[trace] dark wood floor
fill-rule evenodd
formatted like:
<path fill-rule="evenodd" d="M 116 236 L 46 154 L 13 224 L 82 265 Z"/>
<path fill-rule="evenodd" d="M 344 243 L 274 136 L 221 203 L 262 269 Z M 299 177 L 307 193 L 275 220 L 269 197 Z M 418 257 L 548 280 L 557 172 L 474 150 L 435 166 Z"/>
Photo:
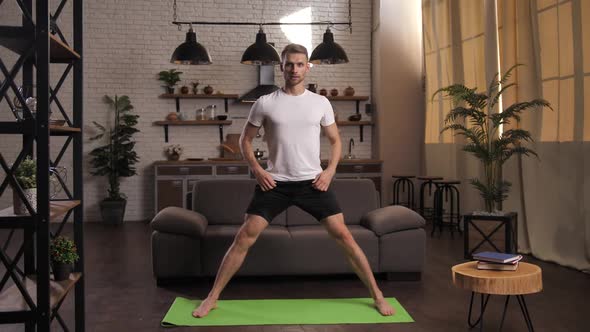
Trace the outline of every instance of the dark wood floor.
<path fill-rule="evenodd" d="M 86 331 L 149 331 L 164 330 L 159 324 L 168 308 L 176 296 L 204 298 L 213 280 L 208 279 L 161 288 L 156 287 L 151 271 L 150 260 L 150 230 L 148 225 L 143 223 L 129 223 L 119 227 L 90 223 L 85 229 L 86 257 Z M 387 297 L 396 297 L 417 322 L 406 324 L 309 325 L 187 328 L 175 328 L 174 331 L 262 331 L 266 332 L 295 331 L 315 332 L 326 331 L 469 331 L 466 321 L 470 293 L 457 289 L 452 285 L 450 267 L 462 261 L 462 242 L 457 236 L 453 239 L 446 233 L 440 238 L 428 238 L 426 268 L 421 282 L 402 282 L 378 280 L 381 288 Z M 528 296 L 526 298 L 536 331 L 588 331 L 590 275 L 549 263 L 526 257 L 526 261 L 540 265 L 543 270 L 544 289 L 542 293 Z M 367 292 L 354 276 L 331 276 L 333 277 L 237 278 L 232 281 L 223 294 L 224 299 L 367 297 Z M 491 297 L 485 317 L 486 331 L 498 330 L 504 298 Z M 512 299 L 503 331 L 527 331 L 516 301 Z M 73 331 L 73 303 L 71 294 L 59 311 Z M 22 326 L 0 326 L 0 331 L 23 331 Z M 54 321 L 54 330 L 59 331 L 59 326 Z M 0 239 L 4 239 L 7 233 L 0 233 Z"/>

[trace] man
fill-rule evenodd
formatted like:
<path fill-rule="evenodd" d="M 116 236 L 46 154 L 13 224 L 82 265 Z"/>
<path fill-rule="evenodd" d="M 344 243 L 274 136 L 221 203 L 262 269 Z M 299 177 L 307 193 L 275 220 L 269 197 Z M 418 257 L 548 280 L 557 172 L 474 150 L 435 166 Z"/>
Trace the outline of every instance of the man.
<path fill-rule="evenodd" d="M 323 224 L 329 233 L 343 249 L 353 269 L 368 289 L 378 311 L 383 315 L 392 315 L 395 311 L 386 300 L 377 285 L 366 256 L 353 238 L 344 222 L 344 218 L 333 193 L 328 189 L 341 155 L 341 142 L 330 102 L 324 97 L 305 90 L 304 79 L 310 69 L 306 47 L 295 44 L 286 45 L 281 55 L 281 68 L 285 81 L 284 88 L 260 98 L 253 106 L 241 136 L 240 143 L 243 155 L 249 164 L 258 182 L 253 198 L 246 212 L 245 220 L 221 264 L 212 289 L 205 300 L 193 312 L 194 317 L 203 317 L 216 307 L 216 302 L 231 277 L 238 271 L 249 249 L 253 245 L 260 234 L 275 217 L 291 205 L 296 205 L 312 215 Z M 268 167 L 265 171 L 258 163 L 253 154 L 252 142 L 261 126 L 264 126 L 269 152 Z M 322 170 L 320 163 L 320 134 L 322 126 L 331 146 L 331 157 L 326 169 Z"/>

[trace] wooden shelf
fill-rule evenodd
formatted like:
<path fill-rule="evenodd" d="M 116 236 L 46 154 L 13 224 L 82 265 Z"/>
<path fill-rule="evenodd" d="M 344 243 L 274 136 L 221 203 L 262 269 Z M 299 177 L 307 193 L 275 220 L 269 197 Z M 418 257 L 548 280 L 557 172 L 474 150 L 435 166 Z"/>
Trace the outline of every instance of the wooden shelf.
<path fill-rule="evenodd" d="M 57 37 L 49 33 L 50 41 L 50 58 L 52 63 L 69 63 L 75 60 L 80 59 L 80 55 L 76 52 L 69 46 L 64 43 Z"/>
<path fill-rule="evenodd" d="M 53 219 L 62 215 L 74 208 L 80 204 L 80 200 L 67 200 L 63 201 L 50 201 L 50 219 Z M 0 217 L 13 217 L 17 216 L 13 213 L 13 206 L 0 210 Z"/>
<path fill-rule="evenodd" d="M 18 288 L 14 284 L 0 294 L 0 312 L 31 310 Z M 52 280 L 50 282 L 50 305 L 52 309 L 55 309 L 56 307 L 72 288 L 81 277 L 81 273 L 76 272 L 71 274 L 69 279 L 67 280 L 57 282 Z M 31 277 L 26 277 L 23 283 L 34 303 L 37 303 L 37 285 L 35 276 L 29 276 Z"/>
<path fill-rule="evenodd" d="M 51 125 L 49 126 L 50 130 L 50 134 L 58 136 L 64 135 L 68 135 L 73 133 L 77 133 L 81 132 L 81 129 L 79 128 L 64 126 Z"/>
<path fill-rule="evenodd" d="M 22 27 L 0 26 L 0 44 L 19 54 L 25 53 L 34 41 L 32 33 L 27 33 L 25 29 Z M 50 62 L 55 63 L 68 63 L 80 59 L 80 55 L 74 51 L 71 47 L 62 42 L 56 35 L 49 34 L 50 46 Z"/>
<path fill-rule="evenodd" d="M 162 94 L 158 97 L 161 98 L 173 99 L 177 98 L 186 99 L 236 99 L 238 98 L 238 94 L 209 94 L 211 95 L 203 94 Z"/>
<path fill-rule="evenodd" d="M 352 126 L 373 125 L 373 122 L 371 121 L 337 121 L 337 125 L 340 126 Z"/>
<path fill-rule="evenodd" d="M 335 101 L 365 101 L 369 100 L 369 97 L 367 96 L 326 96 L 328 100 Z"/>
<path fill-rule="evenodd" d="M 229 120 L 186 120 L 182 121 L 178 120 L 179 121 L 156 121 L 152 124 L 157 125 L 165 126 L 169 125 L 176 126 L 181 126 L 185 125 L 189 126 L 194 125 L 231 125 L 233 121 Z"/>

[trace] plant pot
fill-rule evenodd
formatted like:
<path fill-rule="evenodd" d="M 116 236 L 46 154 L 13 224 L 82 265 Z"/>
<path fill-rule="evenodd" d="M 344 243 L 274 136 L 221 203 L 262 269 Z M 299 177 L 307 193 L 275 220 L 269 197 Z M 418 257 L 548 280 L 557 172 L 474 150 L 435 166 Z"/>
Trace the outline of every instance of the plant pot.
<path fill-rule="evenodd" d="M 183 94 L 187 94 L 189 93 L 189 89 L 188 86 L 182 86 L 180 90 L 181 93 Z"/>
<path fill-rule="evenodd" d="M 168 155 L 168 160 L 173 161 L 178 161 L 180 158 L 180 154 L 176 153 L 172 153 Z"/>
<path fill-rule="evenodd" d="M 103 200 L 100 204 L 100 208 L 102 219 L 104 223 L 118 225 L 123 223 L 124 213 L 125 215 L 126 200 Z"/>
<path fill-rule="evenodd" d="M 174 94 L 175 90 L 176 89 L 172 86 L 173 87 L 167 86 L 166 88 L 166 92 L 169 94 Z"/>
<path fill-rule="evenodd" d="M 331 90 L 330 91 L 330 95 L 336 97 L 334 96 L 338 96 L 339 93 L 337 89 L 335 88 Z"/>
<path fill-rule="evenodd" d="M 24 203 L 21 199 L 17 194 L 15 190 L 13 190 L 13 211 L 15 215 L 30 215 Z M 28 201 L 36 212 L 37 192 L 36 188 L 31 188 L 29 189 L 24 189 L 24 194 Z"/>
<path fill-rule="evenodd" d="M 213 93 L 214 89 L 209 85 L 207 86 L 203 89 L 203 92 L 207 95 L 211 95 Z"/>
<path fill-rule="evenodd" d="M 51 262 L 52 269 L 55 282 L 56 281 L 61 281 L 68 280 L 70 275 L 73 270 L 73 265 L 71 264 L 67 264 L 59 262 Z"/>

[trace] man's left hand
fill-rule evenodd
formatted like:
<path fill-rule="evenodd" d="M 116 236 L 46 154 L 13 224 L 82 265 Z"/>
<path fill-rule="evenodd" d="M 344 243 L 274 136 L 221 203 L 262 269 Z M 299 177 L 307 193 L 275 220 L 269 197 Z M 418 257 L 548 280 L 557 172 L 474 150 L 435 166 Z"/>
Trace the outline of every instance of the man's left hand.
<path fill-rule="evenodd" d="M 326 169 L 319 174 L 312 183 L 312 187 L 316 189 L 317 190 L 323 191 L 327 191 L 335 172 L 330 170 Z"/>

